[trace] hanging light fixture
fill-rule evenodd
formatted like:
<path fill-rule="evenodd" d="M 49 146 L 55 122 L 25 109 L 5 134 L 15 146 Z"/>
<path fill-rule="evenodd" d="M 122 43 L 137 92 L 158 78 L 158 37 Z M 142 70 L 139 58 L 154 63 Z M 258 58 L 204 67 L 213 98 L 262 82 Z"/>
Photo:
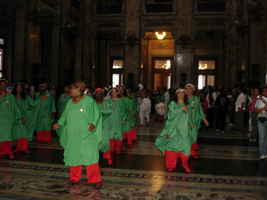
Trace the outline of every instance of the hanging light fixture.
<path fill-rule="evenodd" d="M 165 32 L 155 32 L 155 34 L 158 40 L 162 40 L 166 37 L 167 33 Z"/>

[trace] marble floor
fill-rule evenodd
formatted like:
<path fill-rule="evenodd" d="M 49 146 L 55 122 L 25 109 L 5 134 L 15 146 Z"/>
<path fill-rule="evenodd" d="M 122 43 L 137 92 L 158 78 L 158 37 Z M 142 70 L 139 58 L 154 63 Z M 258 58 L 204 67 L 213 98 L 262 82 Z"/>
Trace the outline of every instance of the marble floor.
<path fill-rule="evenodd" d="M 155 124 L 149 127 L 143 127 L 139 128 L 138 142 L 133 148 L 124 150 L 123 154 L 116 156 L 112 166 L 108 166 L 105 160 L 100 160 L 102 174 L 104 179 L 104 185 L 101 190 L 97 190 L 86 184 L 84 176 L 81 183 L 73 186 L 68 183 L 68 169 L 63 165 L 62 158 L 63 149 L 58 145 L 56 136 L 52 144 L 37 144 L 33 142 L 31 145 L 31 152 L 28 154 L 17 153 L 14 160 L 0 159 L 0 200 L 118 200 L 267 200 L 267 161 L 258 161 L 257 144 L 250 144 L 247 140 L 246 134 L 234 131 L 230 129 L 223 133 L 219 133 L 211 129 L 203 129 L 200 134 L 199 138 L 200 150 L 200 158 L 189 161 L 194 173 L 189 174 L 185 174 L 179 165 L 174 173 L 169 173 L 165 171 L 163 158 L 160 152 L 154 147 L 153 143 L 162 128 L 162 124 Z"/>

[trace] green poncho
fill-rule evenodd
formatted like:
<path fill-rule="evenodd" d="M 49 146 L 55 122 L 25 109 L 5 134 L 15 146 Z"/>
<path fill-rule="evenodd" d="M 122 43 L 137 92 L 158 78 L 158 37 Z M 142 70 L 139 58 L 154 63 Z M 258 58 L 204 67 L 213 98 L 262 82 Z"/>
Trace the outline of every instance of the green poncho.
<path fill-rule="evenodd" d="M 185 105 L 183 104 L 177 104 L 176 102 L 172 101 L 169 105 L 168 117 L 164 128 L 161 133 L 157 138 L 155 144 L 158 149 L 163 153 L 167 150 L 175 152 L 181 152 L 187 155 L 190 155 L 191 141 L 189 136 L 188 117 L 188 112 L 181 109 Z"/>
<path fill-rule="evenodd" d="M 121 99 L 123 112 L 121 113 L 123 114 L 122 117 L 122 132 L 124 133 L 128 132 L 131 128 L 131 113 L 132 115 L 131 106 L 131 101 L 128 97 L 124 97 L 122 98 Z"/>
<path fill-rule="evenodd" d="M 23 120 L 17 120 L 13 127 L 12 136 L 13 140 L 22 139 L 22 138 L 27 139 L 29 138 L 29 133 L 26 126 L 27 120 L 25 124 L 21 121 Z M 16 103 L 19 110 L 21 114 L 21 118 L 24 120 L 26 120 L 26 117 L 27 105 L 28 107 L 26 99 L 20 98 L 15 98 Z"/>
<path fill-rule="evenodd" d="M 60 142 L 64 149 L 64 161 L 66 166 L 78 166 L 82 165 L 86 166 L 97 163 L 99 160 L 99 145 L 102 139 L 102 118 L 98 107 L 94 100 L 90 97 L 84 96 L 79 103 L 73 103 L 72 100 L 68 102 L 65 109 L 58 122 L 62 129 L 60 137 Z M 88 130 L 90 122 L 96 126 L 96 130 L 92 132 Z"/>
<path fill-rule="evenodd" d="M 97 104 L 102 115 L 102 127 L 103 137 L 102 141 L 100 145 L 100 151 L 102 152 L 106 152 L 110 150 L 110 145 L 109 141 L 111 138 L 109 123 L 108 124 L 109 120 L 113 120 L 111 118 L 111 113 L 113 112 L 112 103 L 111 101 L 106 100 L 101 104 Z"/>
<path fill-rule="evenodd" d="M 199 97 L 195 96 L 192 96 L 189 100 L 188 98 L 189 108 L 189 119 L 190 135 L 192 143 L 193 144 L 197 142 L 197 140 L 198 132 L 201 126 L 201 122 L 205 119 L 205 116 L 203 110 L 202 105 L 200 101 Z"/>
<path fill-rule="evenodd" d="M 12 130 L 14 126 L 17 121 L 21 120 L 21 113 L 20 113 L 16 103 L 16 101 L 13 95 L 8 95 L 6 96 L 0 97 L 0 142 L 12 141 Z"/>
<path fill-rule="evenodd" d="M 47 98 L 44 100 L 42 100 L 40 94 L 37 98 L 38 104 L 38 113 L 37 118 L 36 131 L 47 131 L 51 130 L 54 119 L 53 118 L 53 113 L 57 112 L 56 111 L 55 106 L 55 102 L 53 96 L 48 93 L 46 95 Z"/>
<path fill-rule="evenodd" d="M 31 141 L 33 138 L 34 131 L 36 130 L 37 122 L 38 113 L 38 109 L 39 101 L 37 99 L 33 99 L 31 96 L 27 96 L 26 98 L 27 108 L 25 115 L 26 119 L 26 126 L 28 130 L 28 139 Z"/>
<path fill-rule="evenodd" d="M 124 111 L 123 103 L 121 99 L 114 100 L 110 99 L 109 99 L 105 101 L 107 102 L 106 103 L 112 106 L 112 112 L 110 116 L 105 121 L 105 126 L 109 128 L 109 130 L 110 138 L 113 139 L 122 140 L 122 134 L 123 132 L 122 127 L 123 117 L 125 116 Z"/>

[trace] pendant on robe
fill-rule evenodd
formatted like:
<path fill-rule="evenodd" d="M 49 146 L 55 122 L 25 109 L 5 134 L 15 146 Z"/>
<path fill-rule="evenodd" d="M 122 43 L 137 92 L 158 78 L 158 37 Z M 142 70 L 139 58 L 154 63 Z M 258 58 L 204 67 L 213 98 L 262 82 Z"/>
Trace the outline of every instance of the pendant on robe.
<path fill-rule="evenodd" d="M 84 112 L 86 111 L 82 108 L 81 107 L 80 112 Z"/>

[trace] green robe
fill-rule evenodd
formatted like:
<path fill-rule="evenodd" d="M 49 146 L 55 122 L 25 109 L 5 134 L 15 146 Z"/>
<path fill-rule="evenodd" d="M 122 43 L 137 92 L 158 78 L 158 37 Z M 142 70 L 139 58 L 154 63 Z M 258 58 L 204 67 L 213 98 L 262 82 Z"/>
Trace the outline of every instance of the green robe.
<path fill-rule="evenodd" d="M 38 113 L 37 118 L 36 131 L 47 131 L 51 130 L 53 122 L 54 121 L 52 117 L 53 113 L 55 113 L 56 112 L 55 105 L 54 97 L 51 94 L 47 93 L 46 96 L 49 97 L 45 100 L 41 100 L 41 98 L 39 94 L 37 98 L 38 104 Z"/>
<path fill-rule="evenodd" d="M 26 118 L 26 126 L 28 130 L 28 138 L 31 142 L 32 141 L 34 133 L 34 132 L 36 129 L 37 124 L 38 110 L 39 101 L 37 99 L 33 99 L 31 96 L 27 96 L 26 98 L 27 108 L 25 116 Z"/>
<path fill-rule="evenodd" d="M 25 125 L 22 121 L 23 120 L 17 120 L 15 124 L 14 125 L 12 132 L 12 136 L 13 140 L 21 139 L 23 138 L 28 140 L 29 134 L 28 130 L 26 126 L 27 121 L 26 119 L 27 103 L 26 99 L 20 98 L 15 98 L 16 103 L 19 110 L 21 114 L 21 119 L 26 120 L 26 121 Z"/>
<path fill-rule="evenodd" d="M 71 98 L 71 97 L 64 94 L 62 94 L 59 99 L 58 102 L 57 106 L 58 110 L 59 117 L 61 114 L 62 114 L 66 106 L 66 105 Z"/>
<path fill-rule="evenodd" d="M 125 97 L 121 98 L 123 112 L 122 113 L 122 132 L 124 133 L 128 132 L 131 128 L 131 124 L 130 120 L 131 116 L 131 102 L 129 98 L 128 97 Z"/>
<path fill-rule="evenodd" d="M 97 105 L 91 97 L 85 96 L 79 103 L 73 103 L 72 100 L 68 102 L 65 109 L 58 122 L 62 129 L 64 130 L 60 132 L 60 142 L 64 149 L 64 161 L 66 166 L 78 166 L 82 165 L 86 166 L 97 163 L 99 160 L 99 145 L 102 139 L 102 119 L 101 114 Z M 89 125 L 90 122 L 96 126 L 96 130 L 92 132 L 88 131 Z"/>
<path fill-rule="evenodd" d="M 192 143 L 193 144 L 197 142 L 198 132 L 201 126 L 201 122 L 205 119 L 205 117 L 200 99 L 196 96 L 192 96 L 189 100 L 188 98 L 189 108 L 189 119 L 190 135 Z"/>
<path fill-rule="evenodd" d="M 110 137 L 112 139 L 122 140 L 122 134 L 123 132 L 122 127 L 122 123 L 124 115 L 123 103 L 121 99 L 115 100 L 109 99 L 105 101 L 107 102 L 106 103 L 111 105 L 112 107 L 112 112 L 110 116 L 105 121 L 106 126 L 109 127 Z"/>
<path fill-rule="evenodd" d="M 109 123 L 108 124 L 109 120 L 112 120 L 111 115 L 112 111 L 113 113 L 112 102 L 110 101 L 105 100 L 102 104 L 97 104 L 102 115 L 102 130 L 103 138 L 100 144 L 100 151 L 102 152 L 106 152 L 110 150 L 110 142 L 109 142 L 111 138 Z"/>
<path fill-rule="evenodd" d="M 21 114 L 17 106 L 15 98 L 13 95 L 6 95 L 8 96 L 0 97 L 0 142 L 12 141 L 12 131 L 14 126 L 17 121 L 21 120 Z"/>
<path fill-rule="evenodd" d="M 127 118 L 130 128 L 136 127 L 137 121 L 137 116 L 138 112 L 137 103 L 134 98 L 135 97 L 128 97 L 128 118 Z"/>
<path fill-rule="evenodd" d="M 188 121 L 189 116 L 187 111 L 182 110 L 183 105 L 185 104 L 177 104 L 176 102 L 172 101 L 169 105 L 168 116 L 164 129 L 161 131 L 160 136 L 157 137 L 155 144 L 158 149 L 163 153 L 167 150 L 175 152 L 181 152 L 185 154 L 186 155 L 190 155 L 191 141 L 189 136 L 189 132 Z"/>

